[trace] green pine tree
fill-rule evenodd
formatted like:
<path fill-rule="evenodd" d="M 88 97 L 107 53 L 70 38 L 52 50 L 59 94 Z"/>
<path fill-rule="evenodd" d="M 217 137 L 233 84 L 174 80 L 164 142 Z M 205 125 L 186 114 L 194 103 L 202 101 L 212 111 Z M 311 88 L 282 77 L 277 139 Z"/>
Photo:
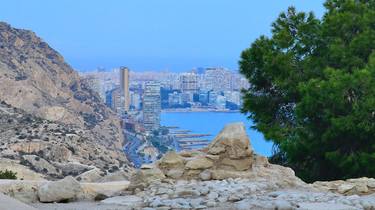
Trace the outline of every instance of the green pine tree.
<path fill-rule="evenodd" d="M 325 4 L 326 12 L 321 20 L 317 19 L 313 13 L 297 12 L 295 8 L 291 7 L 279 16 L 272 26 L 272 37 L 261 36 L 247 49 L 242 52 L 240 63 L 240 71 L 250 82 L 251 86 L 248 90 L 244 90 L 244 103 L 243 110 L 255 123 L 255 128 L 265 134 L 266 139 L 273 141 L 276 147 L 272 161 L 292 167 L 300 177 L 307 181 L 340 179 L 364 176 L 375 177 L 375 0 L 327 0 Z"/>

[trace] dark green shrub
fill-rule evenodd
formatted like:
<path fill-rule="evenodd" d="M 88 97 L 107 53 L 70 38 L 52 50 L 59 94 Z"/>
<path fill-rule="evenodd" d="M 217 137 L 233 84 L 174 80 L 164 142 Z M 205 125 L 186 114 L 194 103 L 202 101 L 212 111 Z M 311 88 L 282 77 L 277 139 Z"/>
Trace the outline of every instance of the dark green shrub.
<path fill-rule="evenodd" d="M 3 171 L 1 169 L 0 174 L 0 179 L 17 179 L 17 173 L 6 169 L 7 170 Z"/>

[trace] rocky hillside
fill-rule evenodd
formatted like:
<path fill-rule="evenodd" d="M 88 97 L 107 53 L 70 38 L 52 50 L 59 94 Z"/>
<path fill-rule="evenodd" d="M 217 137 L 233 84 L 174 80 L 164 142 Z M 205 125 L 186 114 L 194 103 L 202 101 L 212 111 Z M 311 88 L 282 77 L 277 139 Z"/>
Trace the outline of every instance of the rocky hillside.
<path fill-rule="evenodd" d="M 289 168 L 268 163 L 267 158 L 255 154 L 247 137 L 244 126 L 240 124 L 232 124 L 225 127 L 209 146 L 201 151 L 186 151 L 179 153 L 171 152 L 155 163 L 150 165 L 144 165 L 132 177 L 130 181 L 104 182 L 79 182 L 71 177 L 66 177 L 62 180 L 52 182 L 43 180 L 34 181 L 6 180 L 0 181 L 0 192 L 41 209 L 78 209 L 83 210 L 96 209 L 100 210 L 111 209 L 183 209 L 244 210 L 252 209 L 285 210 L 329 210 L 333 209 L 348 210 L 362 209 L 369 210 L 375 209 L 375 178 L 364 178 L 326 182 L 305 183 L 295 176 L 293 170 Z"/>
<path fill-rule="evenodd" d="M 94 158 L 99 153 L 106 158 L 115 160 L 116 166 L 119 167 L 119 162 L 128 163 L 122 151 L 124 140 L 120 122 L 115 116 L 99 99 L 98 95 L 94 92 L 81 80 L 79 76 L 64 60 L 62 56 L 32 32 L 27 30 L 16 29 L 5 23 L 0 22 L 0 100 L 10 106 L 23 111 L 24 116 L 33 116 L 39 124 L 31 123 L 26 121 L 21 124 L 21 128 L 1 134 L 1 143 L 12 147 L 23 146 L 23 141 L 34 142 L 42 142 L 52 144 L 56 143 L 57 152 L 75 153 L 67 147 L 70 152 L 64 149 L 68 144 L 74 145 L 76 151 L 88 149 L 90 151 L 85 155 L 79 153 L 75 154 L 75 160 L 82 162 L 86 158 Z M 46 132 L 45 135 L 25 135 L 29 132 Z M 13 124 L 6 125 L 1 123 L 3 133 L 7 127 Z M 59 156 L 67 162 L 68 156 Z M 78 138 L 70 143 L 67 139 Z M 65 145 L 58 150 L 60 143 Z M 40 151 L 35 148 L 35 153 Z"/>
<path fill-rule="evenodd" d="M 0 148 L 0 163 L 3 163 L 3 167 L 7 168 L 5 163 L 10 161 L 5 159 L 9 159 L 16 163 L 26 166 L 38 173 L 42 174 L 47 178 L 61 178 L 68 175 L 76 176 L 94 168 L 99 168 L 102 174 L 112 173 L 120 169 L 129 171 L 127 160 L 122 156 L 111 150 L 106 149 L 102 144 L 93 144 L 90 139 L 91 135 L 77 125 L 55 122 L 40 118 L 19 109 L 11 106 L 2 101 L 0 104 L 0 137 L 1 141 Z"/>

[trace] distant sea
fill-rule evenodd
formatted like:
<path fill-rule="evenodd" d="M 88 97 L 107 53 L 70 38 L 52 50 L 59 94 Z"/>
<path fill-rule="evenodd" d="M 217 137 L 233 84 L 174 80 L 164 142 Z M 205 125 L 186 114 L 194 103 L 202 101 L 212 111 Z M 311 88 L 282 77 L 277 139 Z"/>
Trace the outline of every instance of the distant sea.
<path fill-rule="evenodd" d="M 271 156 L 272 144 L 271 142 L 266 142 L 262 133 L 256 131 L 250 128 L 252 122 L 246 118 L 246 116 L 241 113 L 237 112 L 163 112 L 161 116 L 161 124 L 164 126 L 176 126 L 183 130 L 191 130 L 191 133 L 202 134 L 212 134 L 207 138 L 205 137 L 203 138 L 212 140 L 220 131 L 224 126 L 226 124 L 233 122 L 243 122 L 246 127 L 247 133 L 250 138 L 251 143 L 256 153 L 266 156 Z"/>

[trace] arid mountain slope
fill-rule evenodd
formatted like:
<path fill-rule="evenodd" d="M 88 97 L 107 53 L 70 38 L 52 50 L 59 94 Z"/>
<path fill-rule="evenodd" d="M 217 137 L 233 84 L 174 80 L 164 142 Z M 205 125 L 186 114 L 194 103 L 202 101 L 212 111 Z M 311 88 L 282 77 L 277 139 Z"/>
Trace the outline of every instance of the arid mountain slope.
<path fill-rule="evenodd" d="M 78 74 L 66 63 L 61 55 L 53 49 L 45 42 L 38 37 L 31 31 L 13 28 L 4 22 L 0 22 L 0 100 L 11 106 L 22 110 L 26 113 L 49 121 L 71 126 L 81 129 L 85 137 L 85 144 L 94 147 L 99 146 L 106 149 L 109 157 L 115 159 L 127 162 L 122 151 L 122 146 L 124 142 L 124 138 L 122 132 L 120 122 L 115 116 L 113 112 L 100 102 L 98 95 L 90 89 L 80 78 Z M 2 142 L 9 139 L 1 139 Z"/>

